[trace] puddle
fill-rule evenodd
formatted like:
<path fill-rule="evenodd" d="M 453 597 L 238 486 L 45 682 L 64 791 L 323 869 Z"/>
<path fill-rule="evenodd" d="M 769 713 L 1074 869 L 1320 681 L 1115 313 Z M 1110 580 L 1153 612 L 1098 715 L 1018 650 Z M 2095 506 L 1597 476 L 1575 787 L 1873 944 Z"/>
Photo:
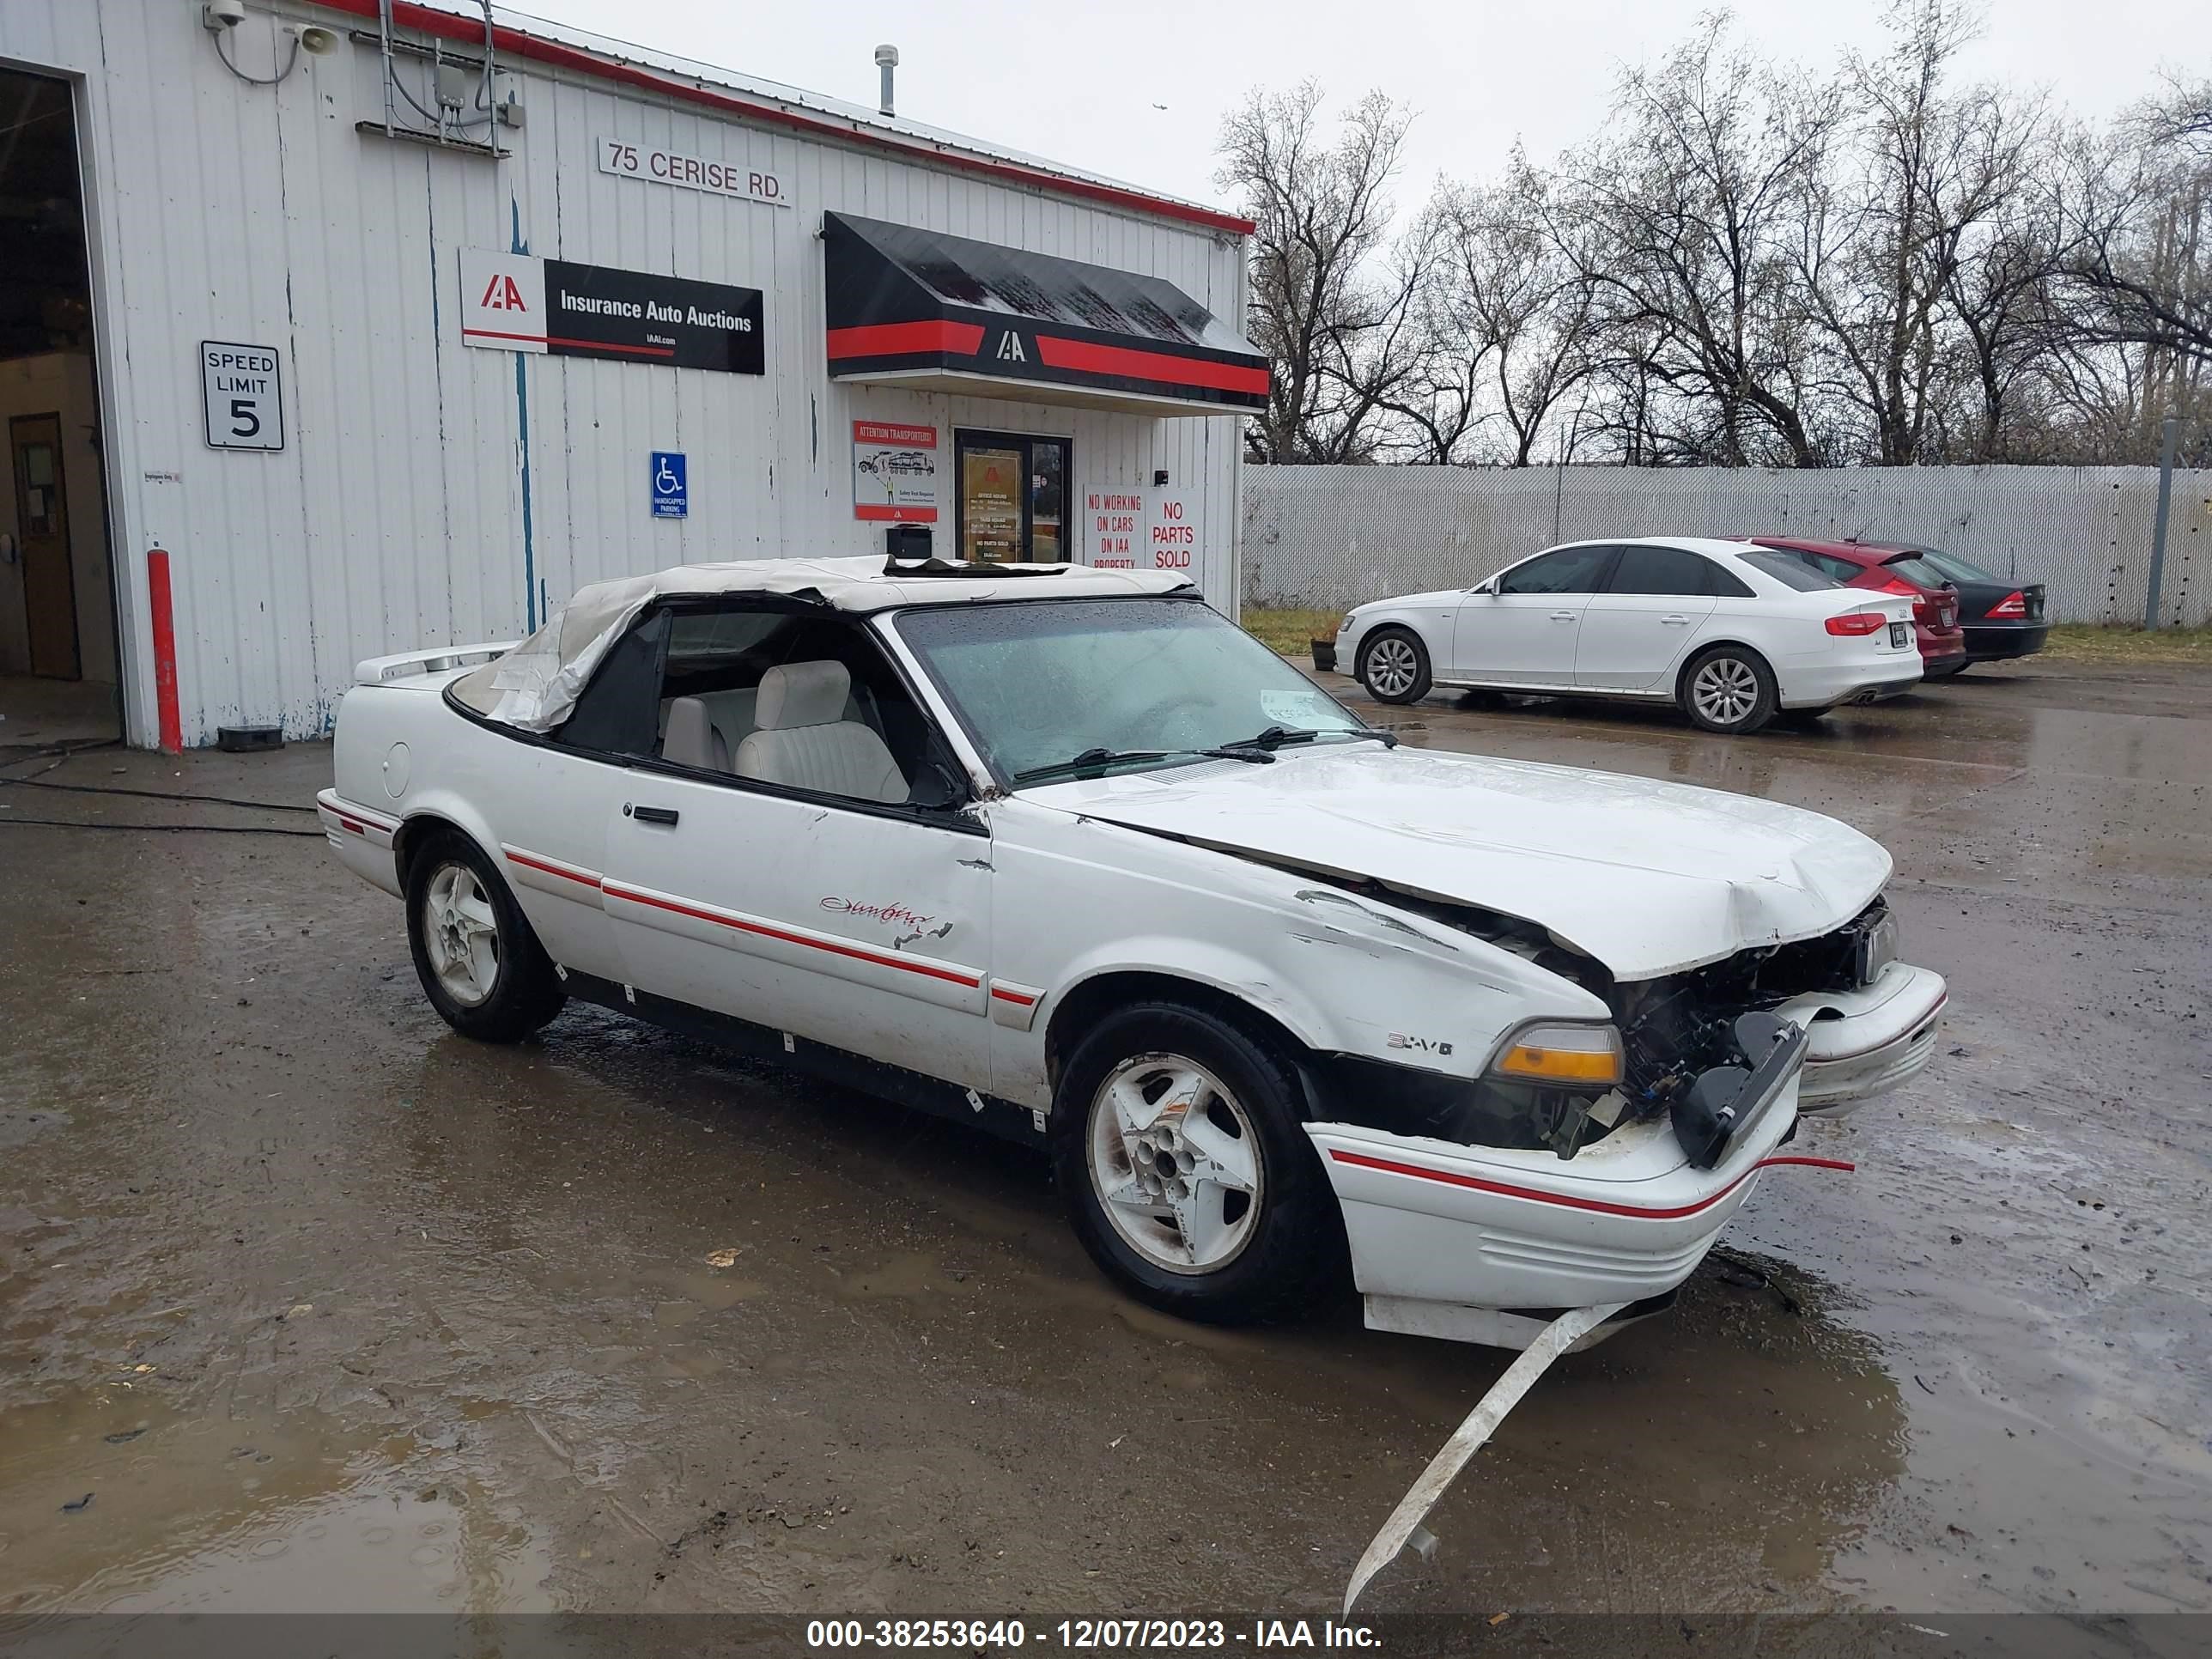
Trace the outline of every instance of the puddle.
<path fill-rule="evenodd" d="M 118 1382 L 70 1398 L 0 1414 L 0 1557 L 6 1564 L 0 1613 L 548 1610 L 550 1559 L 514 1515 L 467 1478 L 435 1473 L 442 1456 L 408 1436 L 346 1435 L 323 1414 L 307 1411 L 257 1421 L 179 1413 L 145 1388 Z"/>

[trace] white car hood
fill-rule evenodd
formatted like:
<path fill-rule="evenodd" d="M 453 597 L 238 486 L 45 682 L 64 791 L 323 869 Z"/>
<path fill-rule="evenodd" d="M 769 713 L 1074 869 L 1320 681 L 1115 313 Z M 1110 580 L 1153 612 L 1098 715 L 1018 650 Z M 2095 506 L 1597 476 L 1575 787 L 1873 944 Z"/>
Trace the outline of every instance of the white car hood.
<path fill-rule="evenodd" d="M 1282 750 L 1273 766 L 1233 761 L 1060 784 L 1024 793 L 1031 799 L 1100 820 L 1318 872 L 1370 879 L 1427 897 L 1480 906 L 1541 925 L 1626 981 L 1647 979 L 1719 960 L 1744 949 L 1820 935 L 1850 921 L 1884 885 L 1893 865 L 1884 848 L 1847 825 L 1814 812 L 1736 794 L 1587 769 L 1361 744 Z"/>

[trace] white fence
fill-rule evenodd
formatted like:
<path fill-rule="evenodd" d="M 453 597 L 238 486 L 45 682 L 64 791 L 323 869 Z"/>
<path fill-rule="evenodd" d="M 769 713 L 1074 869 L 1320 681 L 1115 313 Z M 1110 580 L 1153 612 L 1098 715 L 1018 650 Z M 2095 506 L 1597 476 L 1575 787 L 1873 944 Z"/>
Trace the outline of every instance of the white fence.
<path fill-rule="evenodd" d="M 1611 536 L 1777 534 L 1909 541 L 1948 549 L 2013 580 L 2045 583 L 2053 621 L 2141 623 L 2145 611 L 2157 490 L 2154 468 L 1984 467 L 1794 471 L 1567 467 L 1508 471 L 1399 467 L 1246 467 L 1243 477 L 1243 596 L 1246 605 L 1335 610 L 1395 593 L 1466 586 L 1553 543 Z M 2162 623 L 2205 623 L 2212 612 L 2212 471 L 2177 470 L 2173 480 L 2160 610 Z"/>

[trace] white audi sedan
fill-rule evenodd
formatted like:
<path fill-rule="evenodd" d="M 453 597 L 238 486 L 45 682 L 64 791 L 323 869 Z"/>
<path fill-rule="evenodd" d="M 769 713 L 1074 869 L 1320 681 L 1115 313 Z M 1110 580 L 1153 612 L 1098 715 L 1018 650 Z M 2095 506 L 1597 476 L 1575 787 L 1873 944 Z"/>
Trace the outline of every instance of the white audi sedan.
<path fill-rule="evenodd" d="M 1082 1243 L 1131 1294 L 1183 1316 L 1227 1322 L 1295 1312 L 1348 1274 L 1377 1328 L 1521 1346 L 1551 1310 L 1620 1302 L 1649 1313 L 1672 1297 L 1769 1165 L 1785 1163 L 1801 1107 L 1844 1106 L 1910 1079 L 1933 1054 L 1944 981 L 1897 957 L 1883 848 L 1839 822 L 1784 805 L 1646 780 L 1414 750 L 1367 726 L 1170 575 L 1051 567 L 894 566 L 865 559 L 700 565 L 586 588 L 521 645 L 450 648 L 364 662 L 340 710 L 321 822 L 346 866 L 403 902 L 412 956 L 428 1002 L 459 1033 L 491 1042 L 523 1040 L 574 999 L 854 1085 L 1047 1150 Z"/>
<path fill-rule="evenodd" d="M 1471 587 L 1376 601 L 1348 612 L 1335 641 L 1334 661 L 1383 702 L 1413 702 L 1436 687 L 1676 702 L 1700 727 L 1728 734 L 1756 732 L 1784 709 L 1814 715 L 1841 704 L 1878 700 L 1909 690 L 1922 676 L 1910 599 L 1840 586 L 1787 556 L 1727 540 L 1670 538 L 1577 543 L 1549 549 Z"/>

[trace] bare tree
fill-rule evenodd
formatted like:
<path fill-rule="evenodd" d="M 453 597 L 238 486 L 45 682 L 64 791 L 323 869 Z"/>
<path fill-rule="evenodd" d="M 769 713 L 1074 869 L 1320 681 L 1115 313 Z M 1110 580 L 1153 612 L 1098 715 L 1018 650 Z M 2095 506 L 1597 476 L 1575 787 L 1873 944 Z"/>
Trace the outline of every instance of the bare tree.
<path fill-rule="evenodd" d="M 1796 300 L 1795 244 L 1841 111 L 1838 90 L 1728 46 L 1726 15 L 1714 14 L 1656 70 L 1633 70 L 1621 77 L 1616 136 L 1571 155 L 1561 167 L 1565 189 L 1553 199 L 1553 234 L 1558 246 L 1576 249 L 1608 332 L 1640 342 L 1639 378 L 1682 405 L 1690 427 L 1703 426 L 1699 458 L 1731 465 L 1775 460 L 1799 465 L 1820 465 L 1824 451 L 1808 400 L 1808 332 Z"/>
<path fill-rule="evenodd" d="M 1846 60 L 1848 106 L 1859 112 L 1850 167 L 1834 169 L 1814 185 L 1797 250 L 1804 301 L 1840 362 L 1845 393 L 1870 428 L 1869 459 L 1899 466 L 1917 461 L 1954 390 L 1947 382 L 1972 356 L 1951 349 L 1946 337 L 1958 314 L 1945 304 L 1960 286 L 1978 289 L 1980 279 L 1962 275 L 1988 227 L 2025 188 L 2042 116 L 2034 104 L 2021 105 L 1999 88 L 1981 86 L 1954 94 L 1945 85 L 1951 60 L 1976 32 L 1976 17 L 1951 0 L 1897 0 L 1887 18 L 1896 43 L 1879 61 Z M 2000 293 L 2025 274 L 2014 269 L 1999 280 Z"/>
<path fill-rule="evenodd" d="M 1503 428 L 1503 442 L 1489 458 L 1515 467 L 1531 465 L 1550 420 L 1595 367 L 1595 307 L 1593 287 L 1583 273 L 1585 249 L 1571 252 L 1551 234 L 1546 198 L 1551 183 L 1516 152 L 1506 181 L 1498 187 L 1441 191 L 1433 210 L 1441 226 L 1434 251 L 1441 301 L 1458 346 L 1457 366 Z"/>
<path fill-rule="evenodd" d="M 1334 143 L 1322 131 L 1322 92 L 1310 80 L 1285 94 L 1254 93 L 1224 120 L 1217 182 L 1237 196 L 1255 223 L 1249 272 L 1249 325 L 1254 342 L 1271 357 L 1274 370 L 1268 408 L 1246 422 L 1246 438 L 1253 459 L 1275 462 L 1340 462 L 1372 459 L 1384 437 L 1378 428 L 1386 400 L 1413 371 L 1410 319 L 1418 273 L 1401 268 L 1380 275 L 1376 263 L 1388 240 L 1393 212 L 1388 195 L 1409 117 L 1382 93 L 1373 91 L 1346 112 Z"/>
<path fill-rule="evenodd" d="M 2089 343 L 2148 347 L 2202 362 L 2212 361 L 2212 127 L 2201 106 L 2212 101 L 2212 88 L 2184 92 L 2137 112 L 2130 130 L 2082 172 L 2073 240 L 2064 268 L 2080 304 L 2074 325 Z"/>
<path fill-rule="evenodd" d="M 1425 209 L 1395 239 L 1388 190 L 1407 125 L 1402 110 L 1373 93 L 1329 127 L 1316 86 L 1252 100 L 1224 125 L 1222 182 L 1237 189 L 1255 218 L 1252 333 L 1276 363 L 1270 408 L 1246 428 L 1260 459 L 1524 465 L 1582 457 L 1643 465 L 2148 461 L 2165 413 L 2184 415 L 2186 451 L 2212 463 L 2212 82 L 2168 79 L 2160 94 L 2101 131 L 2078 126 L 2033 95 L 1955 80 L 1980 0 L 1891 0 L 1892 49 L 1825 77 L 1778 66 L 1732 44 L 1726 14 L 1711 15 L 1656 66 L 1626 72 L 1600 136 L 1541 168 L 1517 151 L 1491 183 L 1438 182 Z"/>

